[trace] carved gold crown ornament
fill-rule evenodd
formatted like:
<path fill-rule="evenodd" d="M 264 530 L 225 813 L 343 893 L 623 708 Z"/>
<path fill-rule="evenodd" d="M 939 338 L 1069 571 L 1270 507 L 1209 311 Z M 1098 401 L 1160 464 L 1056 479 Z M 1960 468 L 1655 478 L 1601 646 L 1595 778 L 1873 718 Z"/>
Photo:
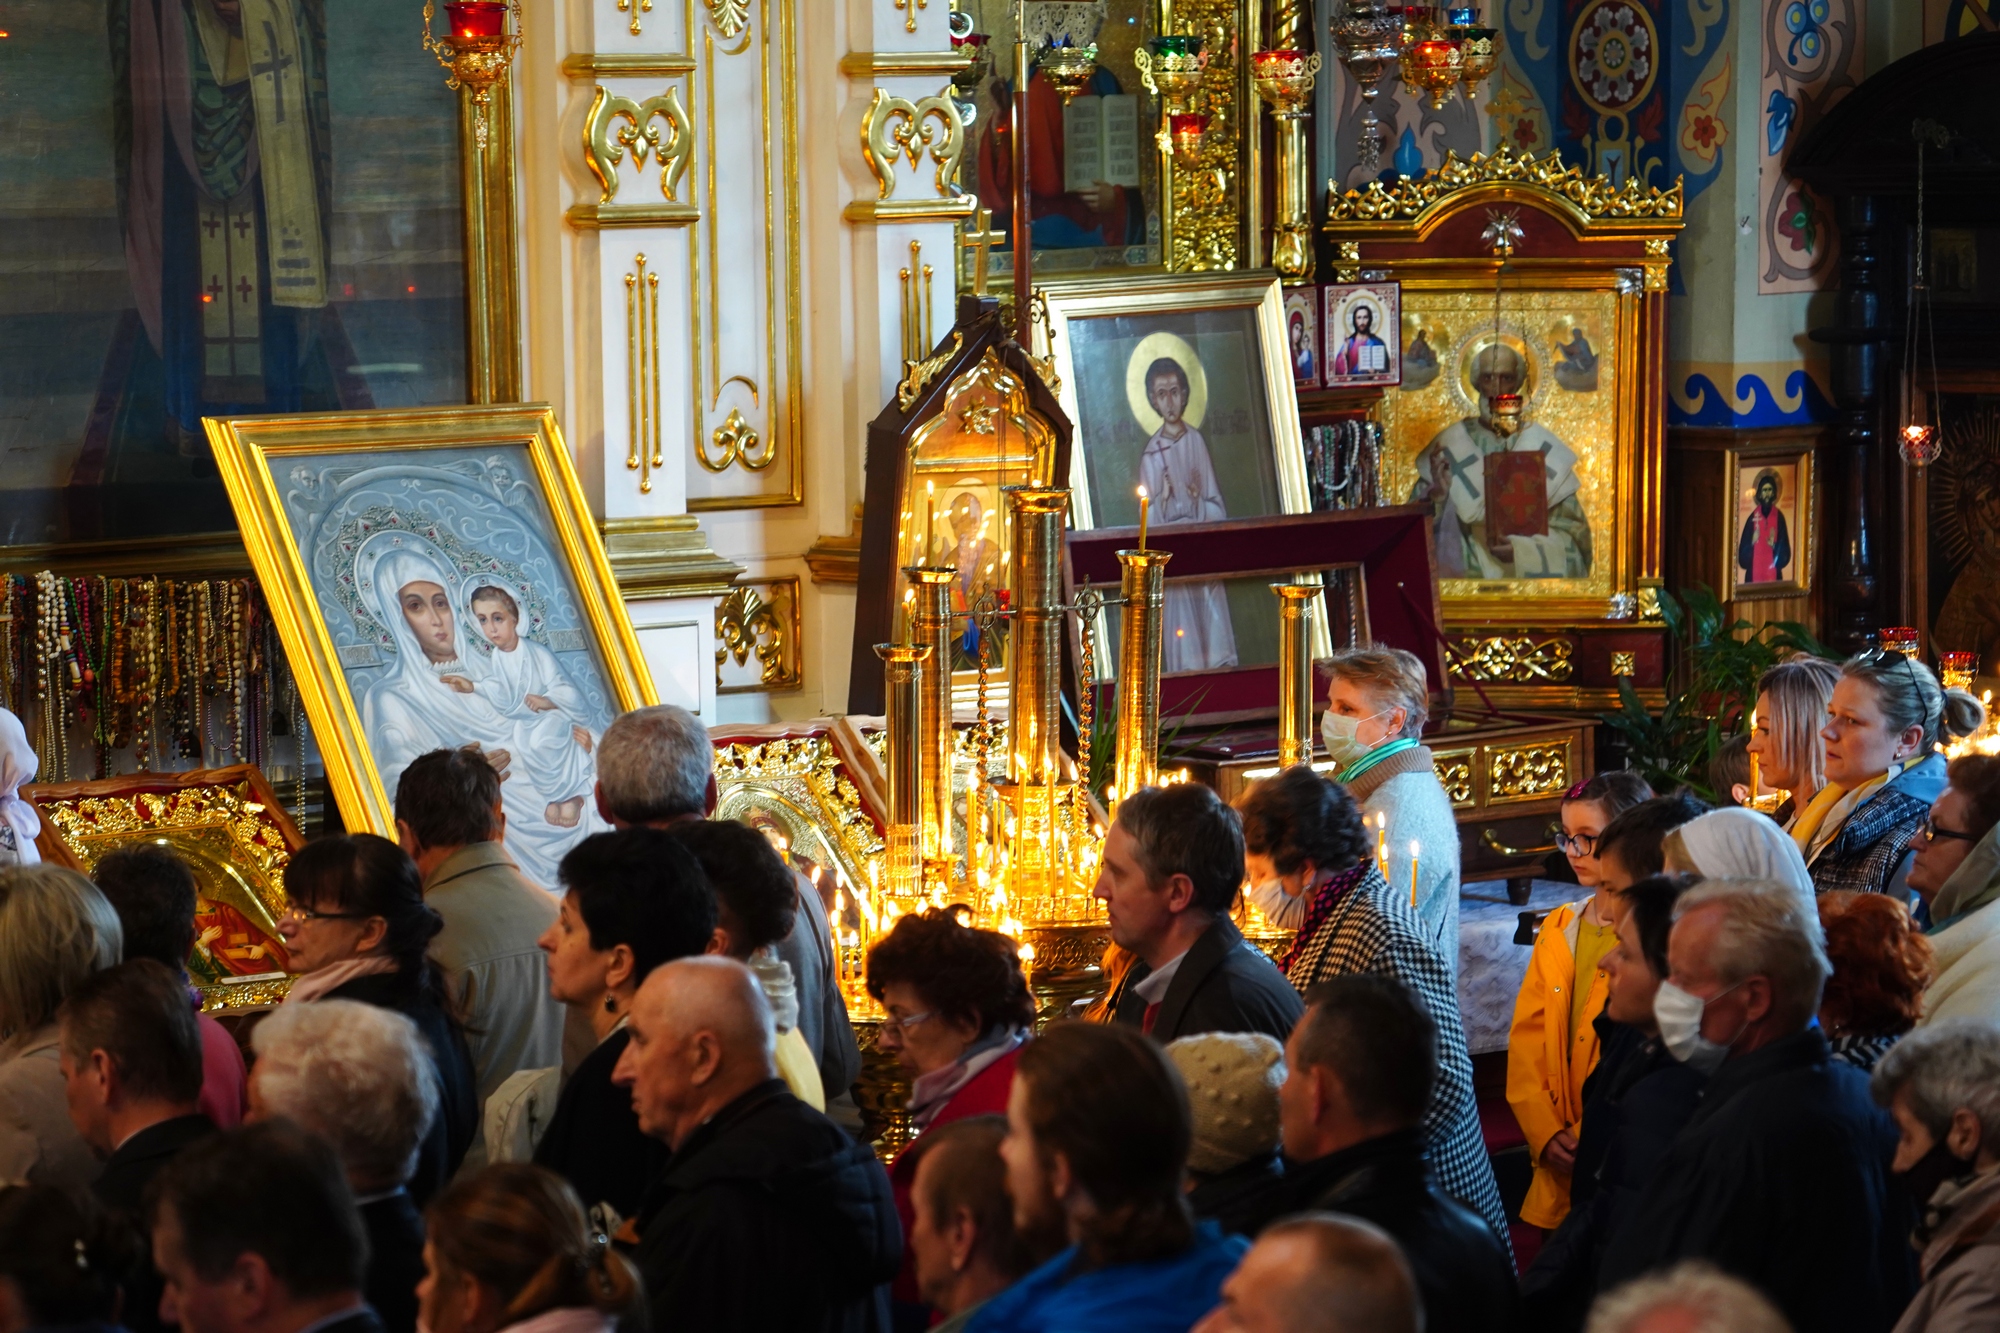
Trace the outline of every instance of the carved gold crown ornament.
<path fill-rule="evenodd" d="M 486 150 L 489 136 L 487 113 L 493 86 L 505 77 L 522 39 L 522 18 L 517 0 L 447 0 L 448 31 L 442 38 L 432 32 L 435 13 L 435 0 L 426 0 L 423 9 L 423 45 L 447 71 L 446 87 L 470 90 L 475 108 L 475 140 L 480 151 Z M 512 32 L 508 32 L 506 18 L 511 11 L 513 18 Z"/>
<path fill-rule="evenodd" d="M 1516 155 L 1504 142 L 1494 154 L 1476 154 L 1466 160 L 1449 151 L 1443 164 L 1421 178 L 1400 178 L 1392 187 L 1375 180 L 1359 189 L 1328 188 L 1327 224 L 1413 220 L 1453 194 L 1488 184 L 1526 184 L 1540 187 L 1563 199 L 1581 219 L 1646 219 L 1679 220 L 1684 213 L 1681 182 L 1664 189 L 1643 184 L 1636 176 L 1628 176 L 1621 187 L 1603 175 L 1587 178 L 1577 166 L 1565 166 L 1556 149 L 1538 158 L 1532 154 Z"/>

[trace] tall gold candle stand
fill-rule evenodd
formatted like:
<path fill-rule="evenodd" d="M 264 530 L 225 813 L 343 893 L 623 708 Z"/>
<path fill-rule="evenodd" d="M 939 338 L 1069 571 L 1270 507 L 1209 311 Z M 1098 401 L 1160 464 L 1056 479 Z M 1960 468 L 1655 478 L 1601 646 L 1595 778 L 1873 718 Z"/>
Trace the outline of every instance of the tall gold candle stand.
<path fill-rule="evenodd" d="M 1163 550 L 1129 549 L 1116 552 L 1122 567 L 1121 591 L 1123 606 L 1116 694 L 1116 725 L 1113 803 L 1132 792 L 1156 784 L 1158 772 L 1159 700 L 1163 631 L 1164 573 L 1172 552 Z"/>
<path fill-rule="evenodd" d="M 1060 647 L 1063 618 L 1057 578 L 1068 489 L 1022 485 L 1007 487 L 1013 521 L 1011 596 L 1014 611 L 1008 757 L 1015 830 L 1012 875 L 1016 900 L 1049 897 L 1059 892 L 1055 788 L 1061 779 L 1060 716 Z"/>
<path fill-rule="evenodd" d="M 1322 590 L 1316 585 L 1284 583 L 1270 586 L 1279 599 L 1279 764 L 1284 767 L 1310 762 L 1312 755 L 1311 719 L 1314 697 L 1310 633 L 1313 604 Z"/>
<path fill-rule="evenodd" d="M 920 695 L 916 724 L 923 748 L 919 774 L 922 854 L 926 865 L 926 877 L 948 886 L 956 879 L 951 870 L 957 855 L 952 826 L 953 729 L 951 654 L 953 623 L 950 594 L 957 572 L 954 567 L 917 565 L 902 570 L 915 596 L 910 618 L 913 641 L 931 649 Z"/>
<path fill-rule="evenodd" d="M 923 737 L 918 724 L 927 663 L 933 652 L 928 644 L 896 643 L 875 645 L 875 650 L 885 663 L 886 693 L 886 792 L 889 817 L 885 834 L 886 892 L 892 901 L 907 905 L 917 897 L 922 883 L 922 763 Z"/>

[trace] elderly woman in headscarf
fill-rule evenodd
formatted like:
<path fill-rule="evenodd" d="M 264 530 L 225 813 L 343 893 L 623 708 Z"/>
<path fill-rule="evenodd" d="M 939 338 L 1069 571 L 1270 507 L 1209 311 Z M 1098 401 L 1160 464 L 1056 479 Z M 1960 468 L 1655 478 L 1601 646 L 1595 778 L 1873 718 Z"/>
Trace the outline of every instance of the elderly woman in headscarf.
<path fill-rule="evenodd" d="M 1697 874 L 1707 879 L 1761 880 L 1788 885 L 1799 894 L 1805 911 L 1816 914 L 1814 886 L 1795 842 L 1769 817 L 1743 807 L 1731 807 L 1708 812 L 1666 833 L 1662 843 L 1666 871 Z"/>
<path fill-rule="evenodd" d="M 39 864 L 40 858 L 34 842 L 42 826 L 39 816 L 30 804 L 19 796 L 19 787 L 34 780 L 39 767 L 39 759 L 29 743 L 20 719 L 10 711 L 0 707 L 0 866 Z"/>

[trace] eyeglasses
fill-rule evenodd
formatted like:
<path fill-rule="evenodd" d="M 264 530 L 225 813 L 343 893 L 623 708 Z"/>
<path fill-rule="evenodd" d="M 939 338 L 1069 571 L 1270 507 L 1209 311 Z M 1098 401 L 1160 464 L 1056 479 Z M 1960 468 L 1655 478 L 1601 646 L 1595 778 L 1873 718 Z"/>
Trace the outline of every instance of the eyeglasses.
<path fill-rule="evenodd" d="M 1927 844 L 1933 843 L 1940 838 L 1973 842 L 1979 841 L 1982 835 L 1974 834 L 1938 827 L 1930 815 L 1926 814 L 1920 826 L 1921 835 Z"/>
<path fill-rule="evenodd" d="M 934 1018 L 934 1011 L 899 1017 L 892 1015 L 885 1018 L 882 1025 L 882 1034 L 887 1035 L 892 1033 L 900 1040 L 904 1038 L 908 1029 Z"/>
<path fill-rule="evenodd" d="M 1570 835 L 1566 833 L 1559 833 L 1555 840 L 1559 849 L 1569 856 L 1588 857 L 1593 855 L 1599 840 L 1599 835 Z"/>
<path fill-rule="evenodd" d="M 289 919 L 303 923 L 325 920 L 364 920 L 373 914 L 363 913 L 322 912 L 293 903 L 288 906 L 278 919 L 282 921 Z"/>

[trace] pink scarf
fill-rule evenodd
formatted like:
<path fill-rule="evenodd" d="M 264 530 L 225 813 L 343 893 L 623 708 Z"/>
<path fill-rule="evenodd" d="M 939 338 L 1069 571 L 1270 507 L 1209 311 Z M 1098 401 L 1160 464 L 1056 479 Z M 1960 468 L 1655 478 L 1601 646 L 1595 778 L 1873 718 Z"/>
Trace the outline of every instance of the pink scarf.
<path fill-rule="evenodd" d="M 397 968 L 396 960 L 380 955 L 370 955 L 340 961 L 294 979 L 287 995 L 287 1002 L 309 1002 L 320 999 L 352 980 L 366 976 L 394 972 Z"/>

